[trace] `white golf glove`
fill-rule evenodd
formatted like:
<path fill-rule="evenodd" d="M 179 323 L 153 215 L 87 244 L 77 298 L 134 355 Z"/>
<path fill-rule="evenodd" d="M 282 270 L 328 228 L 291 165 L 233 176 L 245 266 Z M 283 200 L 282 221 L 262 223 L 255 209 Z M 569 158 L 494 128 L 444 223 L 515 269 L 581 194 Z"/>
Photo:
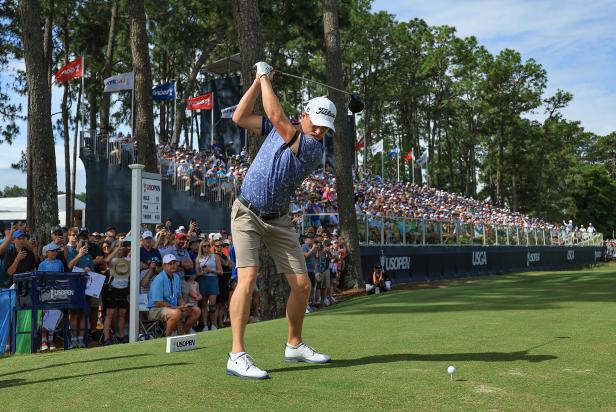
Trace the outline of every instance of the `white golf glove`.
<path fill-rule="evenodd" d="M 272 68 L 268 63 L 264 62 L 257 62 L 254 66 L 254 67 L 259 78 L 260 78 L 265 75 L 269 77 L 270 74 L 272 70 Z"/>

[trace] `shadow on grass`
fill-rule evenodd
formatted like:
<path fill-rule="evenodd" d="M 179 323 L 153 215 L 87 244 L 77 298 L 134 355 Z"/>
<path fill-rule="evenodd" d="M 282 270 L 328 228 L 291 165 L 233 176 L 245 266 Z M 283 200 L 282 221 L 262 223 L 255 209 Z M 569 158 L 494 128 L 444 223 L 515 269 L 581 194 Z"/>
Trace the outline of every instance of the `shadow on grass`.
<path fill-rule="evenodd" d="M 9 372 L 10 373 L 0 374 L 0 377 L 36 371 L 72 365 L 104 361 L 105 361 L 146 356 L 149 356 L 149 354 L 142 353 L 144 354 L 139 354 L 118 356 L 93 359 L 61 363 L 53 364 L 30 369 L 27 369 Z"/>
<path fill-rule="evenodd" d="M 478 362 L 502 362 L 525 361 L 535 363 L 557 359 L 559 357 L 552 355 L 531 355 L 527 351 L 505 352 L 461 353 L 441 354 L 415 354 L 411 353 L 399 354 L 375 355 L 352 359 L 344 359 L 334 360 L 329 364 L 314 364 L 274 369 L 268 369 L 268 372 L 288 372 L 312 369 L 317 368 L 342 368 L 375 364 L 395 363 L 412 361 L 423 362 L 450 362 L 455 361 Z"/>
<path fill-rule="evenodd" d="M 182 366 L 191 365 L 189 362 L 176 362 L 178 363 L 173 363 L 153 365 L 139 366 L 89 373 L 67 376 L 57 376 L 39 380 L 29 381 L 25 379 L 20 379 L 0 380 L 0 389 L 3 389 L 18 386 L 22 386 L 43 383 L 48 383 L 71 379 L 110 374 L 114 374 L 123 372 L 137 370 L 143 370 L 159 368 Z"/>
<path fill-rule="evenodd" d="M 319 313 L 324 316 L 336 315 L 392 314 L 401 313 L 427 313 L 487 310 L 533 310 L 554 309 L 562 307 L 569 302 L 616 302 L 616 294 L 612 293 L 616 286 L 616 271 L 596 271 L 594 272 L 561 272 L 534 274 L 519 274 L 487 277 L 474 279 L 467 284 L 452 281 L 449 287 L 434 289 L 396 291 L 358 299 Z"/>

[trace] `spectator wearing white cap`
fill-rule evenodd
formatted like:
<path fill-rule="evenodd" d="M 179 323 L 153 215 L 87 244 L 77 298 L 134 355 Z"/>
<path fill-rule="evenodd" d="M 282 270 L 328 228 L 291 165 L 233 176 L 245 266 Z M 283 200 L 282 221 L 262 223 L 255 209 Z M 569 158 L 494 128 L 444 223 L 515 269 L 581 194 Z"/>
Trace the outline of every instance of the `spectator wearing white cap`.
<path fill-rule="evenodd" d="M 140 258 L 140 269 L 143 270 L 148 268 L 148 262 L 151 262 L 153 257 L 157 257 L 158 261 L 162 261 L 162 258 L 160 252 L 154 245 L 153 235 L 151 231 L 147 230 L 143 232 L 141 237 Z"/>
<path fill-rule="evenodd" d="M 192 327 L 199 318 L 201 314 L 199 307 L 187 305 L 182 298 L 182 289 L 180 275 L 176 272 L 177 262 L 176 257 L 172 254 L 166 254 L 163 258 L 163 271 L 158 274 L 151 282 L 148 296 L 148 305 L 149 309 L 148 316 L 150 320 L 160 320 L 166 322 L 166 336 L 171 336 L 178 326 L 181 320 L 186 319 L 180 333 L 188 333 Z"/>

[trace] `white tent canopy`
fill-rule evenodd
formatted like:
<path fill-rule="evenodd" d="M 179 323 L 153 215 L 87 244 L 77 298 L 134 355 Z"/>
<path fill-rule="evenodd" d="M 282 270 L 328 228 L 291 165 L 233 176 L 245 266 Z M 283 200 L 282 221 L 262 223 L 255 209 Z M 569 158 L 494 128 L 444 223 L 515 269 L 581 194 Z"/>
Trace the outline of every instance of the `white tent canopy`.
<path fill-rule="evenodd" d="M 27 212 L 27 197 L 9 197 L 7 198 L 0 198 L 0 221 L 25 221 Z M 61 226 L 66 224 L 65 216 L 66 210 L 66 194 L 58 195 L 58 216 Z M 75 210 L 82 210 L 82 218 L 85 218 L 85 214 L 86 204 L 75 197 Z"/>

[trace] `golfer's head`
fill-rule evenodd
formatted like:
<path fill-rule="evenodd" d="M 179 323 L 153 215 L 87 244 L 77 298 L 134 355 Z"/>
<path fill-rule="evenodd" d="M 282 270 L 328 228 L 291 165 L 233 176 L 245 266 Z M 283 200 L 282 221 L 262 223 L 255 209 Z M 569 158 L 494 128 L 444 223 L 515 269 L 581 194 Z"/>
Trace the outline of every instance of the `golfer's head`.
<path fill-rule="evenodd" d="M 335 131 L 336 108 L 333 102 L 324 96 L 311 99 L 306 106 L 301 120 L 302 130 L 304 134 L 307 134 L 320 139 L 327 133 L 328 129 Z"/>

